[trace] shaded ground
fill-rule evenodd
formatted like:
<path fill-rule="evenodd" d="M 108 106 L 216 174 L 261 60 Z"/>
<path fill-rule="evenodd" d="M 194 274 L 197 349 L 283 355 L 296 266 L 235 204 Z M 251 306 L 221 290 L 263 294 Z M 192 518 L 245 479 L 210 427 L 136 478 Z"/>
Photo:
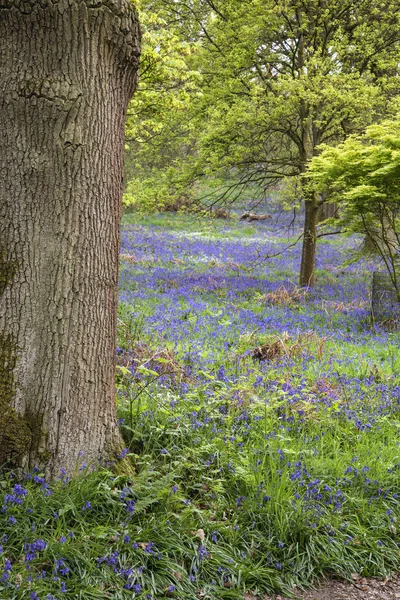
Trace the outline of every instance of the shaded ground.
<path fill-rule="evenodd" d="M 299 600 L 395 600 L 400 599 L 400 575 L 390 579 L 383 580 L 360 578 L 355 575 L 353 583 L 336 580 L 329 580 L 323 582 L 316 590 L 298 591 L 295 597 Z M 250 594 L 244 600 L 256 600 Z M 274 600 L 288 600 L 278 595 Z M 263 600 L 273 600 L 268 597 Z"/>

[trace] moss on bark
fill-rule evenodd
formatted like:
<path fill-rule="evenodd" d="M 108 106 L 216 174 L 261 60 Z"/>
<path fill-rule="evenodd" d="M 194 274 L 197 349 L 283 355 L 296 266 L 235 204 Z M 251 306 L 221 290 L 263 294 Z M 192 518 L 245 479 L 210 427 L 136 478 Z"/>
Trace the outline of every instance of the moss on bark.
<path fill-rule="evenodd" d="M 7 259 L 4 253 L 0 253 L 0 296 L 2 295 L 7 287 L 11 282 L 14 277 L 17 270 L 17 262 L 7 260 Z"/>
<path fill-rule="evenodd" d="M 22 457 L 28 450 L 31 440 L 31 431 L 24 418 L 16 412 L 12 405 L 12 401 L 15 395 L 15 382 L 16 348 L 15 343 L 11 336 L 0 336 L 0 465 L 7 463 L 17 465 Z"/>
<path fill-rule="evenodd" d="M 134 466 L 129 457 L 125 458 L 116 460 L 111 470 L 117 475 L 123 475 L 132 477 L 136 475 L 136 471 Z"/>

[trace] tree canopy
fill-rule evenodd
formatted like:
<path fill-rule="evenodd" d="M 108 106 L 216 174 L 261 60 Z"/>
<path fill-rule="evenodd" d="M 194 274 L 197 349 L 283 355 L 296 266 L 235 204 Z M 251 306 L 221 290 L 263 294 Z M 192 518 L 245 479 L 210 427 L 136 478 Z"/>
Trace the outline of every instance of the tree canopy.
<path fill-rule="evenodd" d="M 398 92 L 397 66 L 399 61 L 400 39 L 399 14 L 396 1 L 301 0 L 200 0 L 181 2 L 152 0 L 141 5 L 145 34 L 145 55 L 141 88 L 131 107 L 132 114 L 142 114 L 145 134 L 137 135 L 127 126 L 136 155 L 137 179 L 140 174 L 146 176 L 140 185 L 137 181 L 130 187 L 128 200 L 160 202 L 175 195 L 181 198 L 209 196 L 214 201 L 228 201 L 249 188 L 258 199 L 265 197 L 271 186 L 288 181 L 296 196 L 309 202 L 304 233 L 303 264 L 308 263 L 301 279 L 303 284 L 313 282 L 316 235 L 320 198 L 311 193 L 306 197 L 302 187 L 302 178 L 307 165 L 322 143 L 336 144 L 386 115 L 391 98 Z"/>
<path fill-rule="evenodd" d="M 310 164 L 309 175 L 312 186 L 322 192 L 326 192 L 331 201 L 338 201 L 340 208 L 340 220 L 350 233 L 361 233 L 367 237 L 383 260 L 400 300 L 400 283 L 398 277 L 400 254 L 400 114 L 394 118 L 368 127 L 364 135 L 351 137 L 336 147 L 326 146 L 319 156 L 315 157 Z"/>

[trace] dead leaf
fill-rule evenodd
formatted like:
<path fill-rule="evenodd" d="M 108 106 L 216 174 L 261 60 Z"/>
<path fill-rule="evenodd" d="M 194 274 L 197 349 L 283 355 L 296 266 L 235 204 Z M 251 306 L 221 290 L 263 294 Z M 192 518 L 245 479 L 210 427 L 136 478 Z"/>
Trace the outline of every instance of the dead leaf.
<path fill-rule="evenodd" d="M 200 538 L 201 542 L 204 542 L 205 538 L 205 533 L 203 529 L 199 529 L 199 530 L 190 532 L 192 535 Z"/>

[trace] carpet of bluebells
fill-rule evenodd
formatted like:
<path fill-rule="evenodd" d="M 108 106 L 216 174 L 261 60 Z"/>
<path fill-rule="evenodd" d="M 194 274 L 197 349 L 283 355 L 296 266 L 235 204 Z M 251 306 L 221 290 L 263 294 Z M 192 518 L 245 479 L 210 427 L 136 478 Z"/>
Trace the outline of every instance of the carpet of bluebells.
<path fill-rule="evenodd" d="M 0 598 L 40 600 L 161 598 L 192 599 L 244 598 L 245 593 L 288 592 L 295 584 L 307 586 L 324 573 L 385 576 L 400 568 L 400 535 L 398 528 L 400 497 L 400 335 L 388 323 L 372 323 L 370 316 L 371 273 L 380 266 L 356 253 L 360 240 L 326 237 L 319 241 L 316 285 L 313 290 L 298 290 L 299 246 L 292 246 L 300 231 L 300 222 L 291 223 L 291 216 L 277 211 L 270 220 L 257 224 L 165 214 L 139 219 L 126 216 L 122 231 L 117 379 L 119 422 L 127 446 L 115 463 L 123 474 L 128 460 L 133 474 L 115 475 L 115 468 L 95 469 L 77 456 L 78 476 L 71 481 L 63 471 L 56 482 L 46 482 L 37 469 L 21 480 L 9 472 L 0 482 Z"/>

